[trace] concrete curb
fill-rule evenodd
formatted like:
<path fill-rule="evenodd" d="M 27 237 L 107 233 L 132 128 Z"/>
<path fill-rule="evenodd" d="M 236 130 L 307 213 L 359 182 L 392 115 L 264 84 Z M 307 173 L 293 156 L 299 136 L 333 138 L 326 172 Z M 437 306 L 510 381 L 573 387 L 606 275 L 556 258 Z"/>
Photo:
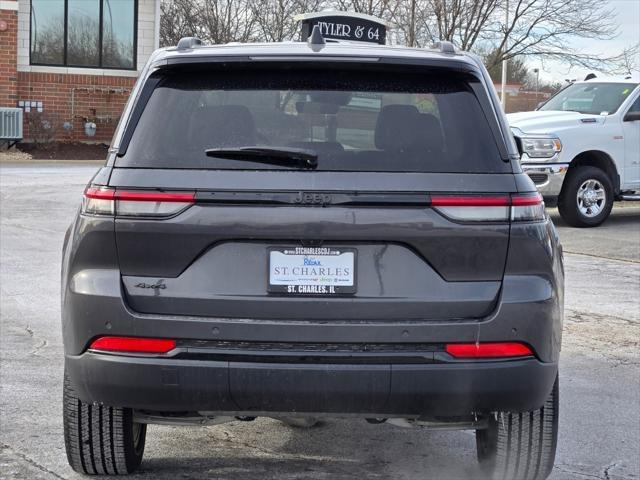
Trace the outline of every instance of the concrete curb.
<path fill-rule="evenodd" d="M 0 165 L 23 166 L 52 165 L 93 165 L 100 166 L 105 164 L 107 160 L 74 160 L 54 159 L 38 160 L 34 159 L 28 160 L 21 160 L 5 159 L 0 157 Z"/>

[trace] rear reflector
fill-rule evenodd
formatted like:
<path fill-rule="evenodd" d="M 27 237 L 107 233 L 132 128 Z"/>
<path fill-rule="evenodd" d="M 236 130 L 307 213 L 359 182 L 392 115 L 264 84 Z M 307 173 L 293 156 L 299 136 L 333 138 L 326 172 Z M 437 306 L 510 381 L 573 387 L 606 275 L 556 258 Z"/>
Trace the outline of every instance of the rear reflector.
<path fill-rule="evenodd" d="M 91 350 L 128 353 L 146 353 L 161 354 L 166 353 L 172 350 L 176 347 L 176 341 L 168 339 L 141 338 L 129 337 L 112 337 L 107 336 L 96 339 L 89 348 Z"/>
<path fill-rule="evenodd" d="M 83 206 L 83 213 L 98 215 L 136 216 L 153 217 L 165 217 L 175 215 L 195 203 L 195 192 L 166 192 L 141 190 L 137 191 L 119 190 L 103 187 L 96 187 L 90 186 L 85 190 Z"/>
<path fill-rule="evenodd" d="M 533 355 L 532 350 L 527 346 L 521 343 L 511 342 L 506 342 L 502 343 L 476 343 L 446 344 L 445 351 L 455 358 L 503 358 L 529 356 Z"/>
<path fill-rule="evenodd" d="M 431 195 L 431 206 L 437 211 L 446 217 L 455 221 L 470 222 L 506 222 L 510 219 L 514 221 L 541 221 L 545 219 L 544 203 L 541 196 L 537 193 L 531 194 L 497 195 Z"/>

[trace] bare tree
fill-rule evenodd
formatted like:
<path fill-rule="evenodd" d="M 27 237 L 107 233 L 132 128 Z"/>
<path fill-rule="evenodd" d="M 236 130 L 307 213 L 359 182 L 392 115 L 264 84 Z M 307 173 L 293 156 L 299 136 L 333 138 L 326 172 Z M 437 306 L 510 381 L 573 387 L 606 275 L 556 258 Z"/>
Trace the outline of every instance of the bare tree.
<path fill-rule="evenodd" d="M 607 40 L 615 36 L 616 28 L 612 21 L 612 11 L 600 0 L 510 0 L 509 23 L 504 22 L 507 0 L 398 0 L 399 7 L 387 9 L 394 12 L 394 22 L 406 44 L 422 46 L 437 40 L 448 40 L 463 50 L 495 52 L 490 57 L 488 67 L 492 68 L 506 59 L 535 56 L 544 59 L 559 59 L 574 65 L 607 67 L 611 68 L 621 59 L 617 56 L 607 57 L 593 53 L 570 48 L 572 40 L 584 38 Z"/>
<path fill-rule="evenodd" d="M 210 43 L 219 44 L 236 41 L 245 42 L 256 39 L 256 21 L 249 0 L 163 0 L 161 4 L 161 11 L 162 15 L 160 32 L 162 45 L 175 45 L 182 36 L 196 36 Z"/>
<path fill-rule="evenodd" d="M 266 41 L 280 41 L 294 38 L 299 30 L 299 25 L 294 21 L 294 17 L 298 14 L 315 11 L 321 9 L 324 2 L 321 0 L 250 0 L 250 5 L 257 27 L 259 38 Z"/>
<path fill-rule="evenodd" d="M 640 43 L 638 43 L 625 49 L 620 56 L 620 67 L 617 73 L 624 75 L 629 75 L 640 70 Z"/>
<path fill-rule="evenodd" d="M 32 27 L 31 36 L 31 59 L 34 63 L 51 64 L 62 64 L 64 60 L 64 16 L 56 16 L 48 23 L 43 26 L 45 27 L 36 28 L 34 23 Z"/>
<path fill-rule="evenodd" d="M 383 19 L 389 19 L 392 15 L 393 8 L 399 3 L 402 3 L 402 0 L 336 0 L 332 2 L 325 2 L 330 6 L 339 10 L 357 12 L 379 17 Z"/>
<path fill-rule="evenodd" d="M 58 134 L 60 132 L 62 123 L 61 123 L 57 114 L 52 114 L 34 111 L 27 114 L 27 121 L 29 128 L 29 134 L 33 143 L 44 146 L 49 145 Z"/>
<path fill-rule="evenodd" d="M 602 0 L 509 0 L 509 21 L 505 22 L 506 0 L 162 0 L 161 45 L 175 44 L 183 36 L 196 35 L 211 43 L 260 40 L 277 41 L 294 37 L 298 27 L 293 20 L 294 14 L 328 8 L 365 13 L 379 17 L 393 25 L 389 37 L 396 43 L 420 47 L 426 46 L 439 39 L 451 41 L 462 49 L 479 52 L 493 52 L 487 58 L 487 67 L 492 70 L 504 60 L 534 58 L 559 60 L 568 65 L 603 71 L 619 71 L 635 57 L 628 52 L 607 56 L 599 53 L 572 48 L 572 41 L 583 39 L 611 40 L 616 34 L 612 12 Z"/>
<path fill-rule="evenodd" d="M 255 18 L 251 7 L 248 1 L 244 0 L 202 0 L 201 17 L 201 22 L 202 36 L 213 43 L 218 44 L 226 43 L 235 41 L 244 42 L 255 40 Z"/>
<path fill-rule="evenodd" d="M 446 40 L 454 42 L 463 50 L 470 50 L 481 37 L 482 33 L 496 17 L 496 9 L 505 2 L 501 0 L 429 0 L 430 6 L 433 12 L 435 23 L 433 30 L 441 40 Z"/>
<path fill-rule="evenodd" d="M 617 28 L 612 21 L 613 13 L 602 0 L 511 0 L 508 23 L 503 22 L 505 2 L 501 0 L 496 12 L 487 23 L 475 43 L 481 40 L 491 45 L 494 50 L 503 53 L 494 57 L 492 66 L 506 59 L 522 56 L 561 60 L 571 65 L 578 65 L 589 68 L 613 68 L 619 60 L 615 57 L 606 57 L 597 53 L 581 51 L 570 47 L 573 39 L 591 39 L 608 40 L 615 37 Z"/>
<path fill-rule="evenodd" d="M 398 0 L 399 7 L 387 9 L 394 12 L 394 21 L 401 42 L 411 45 L 424 46 L 438 39 L 451 41 L 461 49 L 479 52 L 493 52 L 487 58 L 487 67 L 492 69 L 500 65 L 502 61 L 514 58 L 531 58 L 560 60 L 568 65 L 608 71 L 619 70 L 625 59 L 630 58 L 629 54 L 603 55 L 599 52 L 583 51 L 571 46 L 573 41 L 581 39 L 609 40 L 615 37 L 617 29 L 612 20 L 614 16 L 612 11 L 602 0 L 509 0 L 509 21 L 505 22 L 507 0 Z"/>
<path fill-rule="evenodd" d="M 388 9 L 391 15 L 390 21 L 394 35 L 393 36 L 396 43 L 414 47 L 421 47 L 426 46 L 434 41 L 436 37 L 431 30 L 433 26 L 433 21 L 426 21 L 432 17 L 432 12 L 429 8 L 429 2 L 425 0 L 416 0 L 402 1 L 400 0 L 392 7 Z"/>
<path fill-rule="evenodd" d="M 160 30 L 160 46 L 167 46 L 176 45 L 181 37 L 192 36 L 198 32 L 198 14 L 200 10 L 200 5 L 194 0 L 161 0 L 161 7 Z"/>

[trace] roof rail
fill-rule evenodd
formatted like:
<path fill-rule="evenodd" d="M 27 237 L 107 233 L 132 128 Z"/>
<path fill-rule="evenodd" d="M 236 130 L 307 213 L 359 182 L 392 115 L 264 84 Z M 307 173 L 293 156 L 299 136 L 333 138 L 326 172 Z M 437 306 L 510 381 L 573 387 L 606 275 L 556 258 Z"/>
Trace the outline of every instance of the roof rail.
<path fill-rule="evenodd" d="M 184 50 L 191 49 L 195 47 L 203 45 L 203 41 L 196 37 L 184 37 L 179 40 L 177 46 L 177 50 Z"/>
<path fill-rule="evenodd" d="M 436 42 L 435 42 L 432 47 L 434 49 L 438 50 L 442 53 L 449 54 L 455 54 L 455 49 L 454 44 L 448 41 L 441 40 Z"/>

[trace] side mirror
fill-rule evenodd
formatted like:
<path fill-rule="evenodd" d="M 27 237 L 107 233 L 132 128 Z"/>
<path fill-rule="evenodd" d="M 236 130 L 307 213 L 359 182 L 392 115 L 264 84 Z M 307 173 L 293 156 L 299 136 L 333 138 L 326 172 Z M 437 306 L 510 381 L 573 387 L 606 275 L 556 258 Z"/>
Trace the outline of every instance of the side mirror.
<path fill-rule="evenodd" d="M 623 120 L 623 121 L 627 122 L 628 121 L 636 121 L 640 120 L 640 111 L 631 111 L 626 114 Z"/>
<path fill-rule="evenodd" d="M 542 101 L 538 103 L 535 110 L 537 111 L 538 110 L 547 102 L 544 101 Z"/>

